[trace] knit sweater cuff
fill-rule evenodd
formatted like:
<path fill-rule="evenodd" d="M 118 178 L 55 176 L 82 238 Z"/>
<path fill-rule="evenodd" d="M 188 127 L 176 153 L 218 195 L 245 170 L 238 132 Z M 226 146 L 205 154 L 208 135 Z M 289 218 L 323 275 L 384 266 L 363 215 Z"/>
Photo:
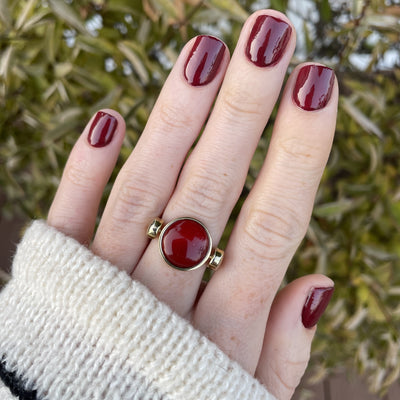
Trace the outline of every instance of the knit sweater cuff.
<path fill-rule="evenodd" d="M 213 399 L 270 400 L 274 399 L 260 383 L 229 358 L 214 344 L 151 294 L 149 290 L 109 263 L 96 256 L 83 246 L 40 221 L 36 221 L 28 229 L 18 249 L 14 260 L 12 280 L 0 294 L 0 360 L 6 368 L 21 379 L 26 390 L 36 391 L 38 399 L 150 399 L 181 399 L 190 400 Z"/>

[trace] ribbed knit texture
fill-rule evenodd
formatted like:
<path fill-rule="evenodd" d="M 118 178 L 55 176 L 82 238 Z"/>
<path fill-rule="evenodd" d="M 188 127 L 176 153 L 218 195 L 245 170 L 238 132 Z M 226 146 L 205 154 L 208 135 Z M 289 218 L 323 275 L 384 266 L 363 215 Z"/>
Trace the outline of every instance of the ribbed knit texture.
<path fill-rule="evenodd" d="M 260 383 L 229 358 L 204 336 L 153 296 L 149 290 L 109 263 L 96 256 L 83 246 L 40 221 L 31 224 L 18 248 L 14 261 L 12 280 L 0 294 L 0 359 L 4 360 L 8 370 L 15 372 L 22 380 L 28 390 L 36 389 L 38 398 L 53 400 L 64 399 L 73 400 L 94 399 L 165 400 L 210 400 L 237 399 L 243 400 L 274 399 Z M 2 399 L 13 399 L 8 393 Z M 0 393 L 7 391 L 0 385 Z"/>

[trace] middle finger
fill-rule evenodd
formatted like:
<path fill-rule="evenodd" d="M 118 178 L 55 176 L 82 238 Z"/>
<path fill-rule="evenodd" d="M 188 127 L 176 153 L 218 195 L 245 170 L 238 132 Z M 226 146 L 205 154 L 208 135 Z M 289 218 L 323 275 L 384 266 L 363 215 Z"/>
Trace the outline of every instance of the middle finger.
<path fill-rule="evenodd" d="M 183 168 L 177 187 L 164 212 L 163 219 L 167 222 L 176 217 L 191 217 L 201 220 L 208 228 L 215 245 L 218 242 L 234 205 L 241 193 L 251 159 L 261 135 L 279 94 L 286 71 L 295 46 L 295 36 L 291 24 L 283 14 L 270 10 L 263 10 L 252 15 L 244 25 L 215 106 L 200 141 Z M 160 299 L 168 304 L 181 315 L 188 315 L 195 300 L 204 270 L 204 267 L 190 272 L 183 272 L 167 267 L 159 253 L 157 243 L 153 242 L 148 247 L 133 274 L 134 278 L 144 283 Z"/>

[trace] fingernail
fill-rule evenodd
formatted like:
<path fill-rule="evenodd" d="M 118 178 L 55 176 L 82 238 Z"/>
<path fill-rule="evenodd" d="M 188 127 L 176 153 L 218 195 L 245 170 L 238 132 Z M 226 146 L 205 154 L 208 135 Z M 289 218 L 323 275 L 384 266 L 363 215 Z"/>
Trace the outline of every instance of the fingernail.
<path fill-rule="evenodd" d="M 334 287 L 321 287 L 317 288 L 313 288 L 310 292 L 303 307 L 302 316 L 302 322 L 305 328 L 310 328 L 316 325 L 329 303 L 334 291 Z"/>
<path fill-rule="evenodd" d="M 260 15 L 256 20 L 249 37 L 246 48 L 246 55 L 251 62 L 260 67 L 271 66 L 279 62 L 290 38 L 292 29 L 287 23 L 277 18 L 267 15 Z"/>
<path fill-rule="evenodd" d="M 110 143 L 116 130 L 118 123 L 117 119 L 113 116 L 105 112 L 99 111 L 93 120 L 89 130 L 88 139 L 89 144 L 94 147 L 104 147 Z"/>
<path fill-rule="evenodd" d="M 204 35 L 197 37 L 188 57 L 184 69 L 184 75 L 189 84 L 196 86 L 206 85 L 213 80 L 217 73 L 224 56 L 225 46 L 223 42 L 216 38 Z"/>
<path fill-rule="evenodd" d="M 308 65 L 301 68 L 298 73 L 293 93 L 293 98 L 296 104 L 301 108 L 307 111 L 311 111 L 324 108 L 330 99 L 335 78 L 333 70 L 327 67 L 318 65 Z"/>

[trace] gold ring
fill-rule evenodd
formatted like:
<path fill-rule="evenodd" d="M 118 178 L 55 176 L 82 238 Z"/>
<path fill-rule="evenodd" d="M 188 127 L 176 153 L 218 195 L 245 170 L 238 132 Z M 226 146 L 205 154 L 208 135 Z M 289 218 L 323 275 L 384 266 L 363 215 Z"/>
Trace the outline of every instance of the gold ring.
<path fill-rule="evenodd" d="M 212 245 L 212 238 L 207 228 L 201 222 L 196 219 L 188 217 L 174 219 L 164 226 L 164 222 L 159 218 L 155 218 L 149 226 L 147 230 L 147 236 L 152 239 L 159 237 L 159 249 L 163 258 L 168 265 L 179 270 L 185 271 L 197 269 L 205 264 L 214 271 L 217 270 L 223 260 L 224 252 L 217 248 L 213 250 Z"/>

